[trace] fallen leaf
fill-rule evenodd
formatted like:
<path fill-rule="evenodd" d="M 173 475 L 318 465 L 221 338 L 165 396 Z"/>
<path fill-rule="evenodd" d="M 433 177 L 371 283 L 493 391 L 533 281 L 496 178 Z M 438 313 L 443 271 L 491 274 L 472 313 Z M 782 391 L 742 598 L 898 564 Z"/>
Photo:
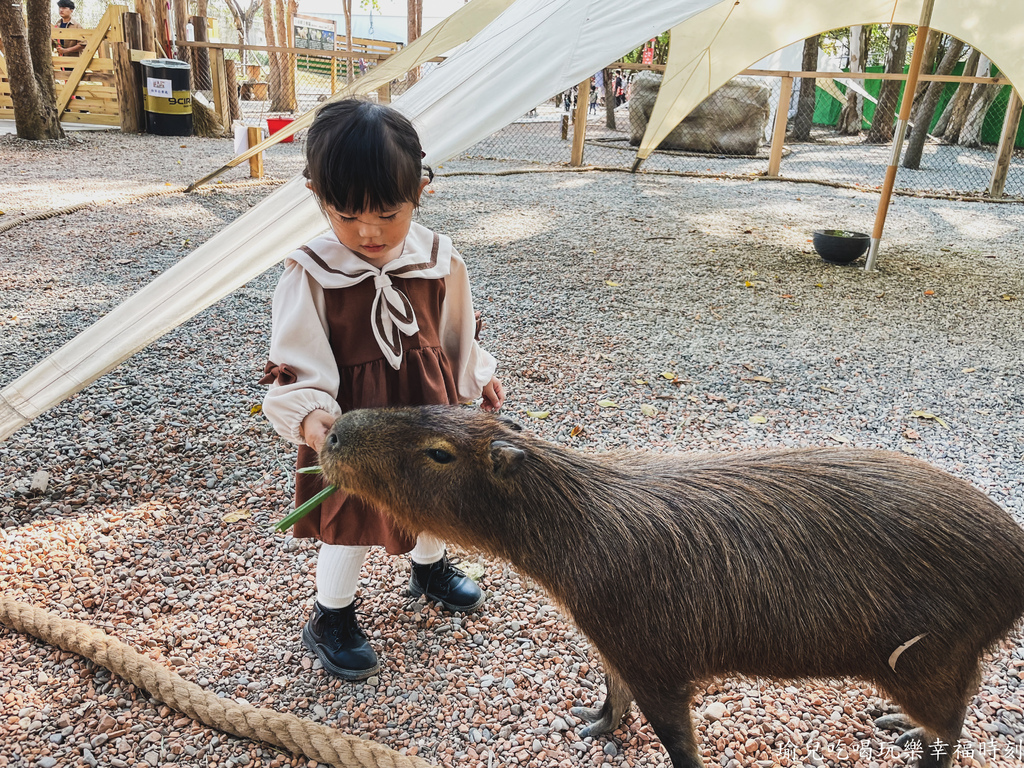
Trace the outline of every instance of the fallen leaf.
<path fill-rule="evenodd" d="M 911 413 L 911 416 L 925 420 L 932 420 L 937 422 L 944 428 L 949 429 L 948 424 L 940 417 L 928 412 L 921 410 L 916 410 Z"/>
<path fill-rule="evenodd" d="M 660 374 L 663 378 L 670 381 L 676 379 L 676 373 L 667 371 Z"/>
<path fill-rule="evenodd" d="M 262 404 L 253 404 L 250 409 L 250 415 L 254 415 L 258 414 L 262 412 Z"/>
<path fill-rule="evenodd" d="M 576 437 L 583 433 L 584 429 L 583 425 L 576 425 L 571 429 L 570 433 L 570 437 Z"/>
<path fill-rule="evenodd" d="M 750 287 L 754 287 L 753 283 L 749 281 L 745 281 L 744 285 L 749 288 Z"/>
<path fill-rule="evenodd" d="M 907 429 L 904 433 L 904 437 L 909 440 L 917 440 L 921 439 L 920 434 L 915 430 L 911 429 Z"/>
<path fill-rule="evenodd" d="M 794 297 L 794 295 L 790 294 L 784 294 L 780 295 L 780 298 L 789 299 L 795 298 Z"/>
<path fill-rule="evenodd" d="M 459 564 L 460 569 L 468 576 L 475 581 L 478 581 L 483 575 L 485 571 L 484 567 L 480 562 L 468 563 L 470 564 L 462 563 Z"/>
<path fill-rule="evenodd" d="M 814 285 L 818 288 L 823 288 L 823 284 L 822 283 L 818 283 Z"/>
<path fill-rule="evenodd" d="M 527 410 L 526 412 L 529 417 L 541 420 L 548 418 L 550 415 L 550 411 L 533 411 Z"/>
<path fill-rule="evenodd" d="M 610 287 L 620 287 L 620 284 L 616 282 L 609 280 L 605 280 L 605 284 Z"/>
<path fill-rule="evenodd" d="M 753 415 L 748 420 L 749 422 L 755 424 L 763 424 L 767 423 L 767 418 L 761 415 Z"/>
<path fill-rule="evenodd" d="M 935 291 L 930 289 L 924 291 L 924 295 L 929 296 L 930 296 L 934 295 Z"/>
<path fill-rule="evenodd" d="M 1010 294 L 1004 294 L 1001 298 L 1001 300 L 1006 301 L 1013 301 L 1017 298 L 1014 295 Z"/>
<path fill-rule="evenodd" d="M 971 373 L 976 372 L 976 368 L 972 367 L 968 368 L 966 368 L 962 369 L 962 373 Z"/>
<path fill-rule="evenodd" d="M 728 399 L 724 396 L 709 393 L 706 395 L 708 400 L 716 402 L 724 402 Z"/>
<path fill-rule="evenodd" d="M 836 390 L 823 386 L 819 386 L 819 388 L 823 391 L 835 394 Z"/>
<path fill-rule="evenodd" d="M 634 383 L 638 385 L 645 385 L 649 383 L 647 380 L 640 379 L 636 379 L 635 378 Z"/>
<path fill-rule="evenodd" d="M 648 417 L 653 417 L 657 415 L 658 411 L 654 406 L 647 404 L 642 404 L 641 409 L 642 413 Z"/>
<path fill-rule="evenodd" d="M 843 444 L 847 444 L 851 442 L 850 438 L 842 435 L 834 434 L 830 434 L 829 438 Z"/>
<path fill-rule="evenodd" d="M 597 404 L 603 408 L 616 408 L 617 404 L 613 401 L 608 399 L 601 399 Z"/>
<path fill-rule="evenodd" d="M 235 510 L 228 513 L 223 516 L 223 521 L 227 523 L 232 523 L 251 518 L 252 512 L 246 509 L 238 509 L 240 510 Z"/>
<path fill-rule="evenodd" d="M 771 378 L 762 376 L 754 376 L 740 379 L 743 381 L 753 381 L 767 383 L 773 383 L 773 380 Z"/>

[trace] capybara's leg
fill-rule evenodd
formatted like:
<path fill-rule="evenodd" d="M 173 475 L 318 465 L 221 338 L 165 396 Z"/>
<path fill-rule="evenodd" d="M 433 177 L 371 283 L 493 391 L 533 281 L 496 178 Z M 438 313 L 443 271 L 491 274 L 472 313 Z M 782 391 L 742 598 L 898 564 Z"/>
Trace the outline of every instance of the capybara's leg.
<path fill-rule="evenodd" d="M 917 768 L 950 768 L 957 743 L 961 735 L 970 695 L 977 689 L 980 679 L 979 663 L 976 659 L 963 670 L 938 669 L 932 678 L 922 681 L 907 681 L 906 685 L 891 690 L 891 695 L 910 719 L 921 727 L 905 732 L 896 743 L 906 747 L 912 739 L 919 740 L 923 749 L 923 753 L 917 764 Z"/>
<path fill-rule="evenodd" d="M 703 760 L 692 721 L 692 701 L 695 690 L 693 686 L 687 685 L 669 699 L 663 695 L 649 696 L 637 695 L 637 703 L 660 739 L 672 762 L 673 768 L 704 768 Z"/>
<path fill-rule="evenodd" d="M 571 713 L 582 718 L 591 724 L 580 732 L 580 737 L 595 736 L 613 731 L 620 723 L 632 700 L 632 695 L 628 687 L 612 671 L 606 671 L 606 678 L 607 697 L 600 708 L 587 708 L 579 707 L 571 709 Z"/>

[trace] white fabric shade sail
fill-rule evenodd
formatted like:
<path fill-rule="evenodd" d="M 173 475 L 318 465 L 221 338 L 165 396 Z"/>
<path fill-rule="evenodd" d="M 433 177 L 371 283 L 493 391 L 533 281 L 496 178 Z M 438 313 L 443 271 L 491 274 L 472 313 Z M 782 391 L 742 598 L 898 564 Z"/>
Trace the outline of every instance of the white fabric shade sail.
<path fill-rule="evenodd" d="M 509 123 L 545 99 L 581 81 L 654 36 L 672 28 L 672 56 L 640 154 L 645 157 L 692 108 L 730 78 L 772 52 L 816 33 L 853 24 L 917 22 L 923 0 L 642 0 L 473 0 L 448 20 L 450 26 L 429 32 L 425 42 L 409 47 L 379 68 L 376 77 L 356 82 L 351 92 L 364 93 L 424 61 L 468 41 L 441 65 L 393 103 L 417 125 L 430 163 L 443 162 Z M 142 348 L 272 266 L 326 228 L 325 221 L 300 177 L 289 182 L 143 289 L 0 391 L 0 440 L 99 377 Z M 936 0 L 932 27 L 955 35 L 984 51 L 1013 82 L 1024 84 L 1024 2 L 999 0 Z"/>

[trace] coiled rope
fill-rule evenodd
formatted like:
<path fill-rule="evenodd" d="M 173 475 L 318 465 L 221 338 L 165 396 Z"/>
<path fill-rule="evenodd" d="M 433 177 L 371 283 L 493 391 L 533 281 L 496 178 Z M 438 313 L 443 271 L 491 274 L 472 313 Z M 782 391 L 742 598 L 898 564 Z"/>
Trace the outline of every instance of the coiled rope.
<path fill-rule="evenodd" d="M 272 744 L 314 760 L 341 768 L 429 768 L 431 764 L 420 758 L 401 754 L 385 746 L 353 736 L 343 734 L 333 728 L 291 715 L 220 697 L 183 678 L 168 668 L 139 653 L 100 629 L 81 622 L 63 618 L 0 593 L 0 622 L 9 627 L 89 659 L 121 678 L 147 691 L 151 696 L 207 726 L 238 736 Z"/>

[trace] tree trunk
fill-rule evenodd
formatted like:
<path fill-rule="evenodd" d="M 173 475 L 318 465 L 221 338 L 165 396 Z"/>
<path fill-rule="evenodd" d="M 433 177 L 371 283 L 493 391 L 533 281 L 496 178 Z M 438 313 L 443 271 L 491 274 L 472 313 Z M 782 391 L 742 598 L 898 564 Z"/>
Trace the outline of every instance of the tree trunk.
<path fill-rule="evenodd" d="M 203 48 L 196 48 L 191 50 L 193 55 L 192 71 L 193 75 L 193 85 L 196 90 L 211 90 L 213 86 L 210 66 L 209 49 Z M 207 18 L 201 14 L 189 18 L 194 27 L 195 39 L 198 43 L 208 41 Z"/>
<path fill-rule="evenodd" d="M 903 162 L 904 168 L 919 169 L 924 147 L 931 121 L 945 86 L 943 82 L 930 82 L 918 109 L 916 121 L 908 143 Z M 949 44 L 937 69 L 937 74 L 944 76 L 949 75 L 958 61 L 963 50 L 963 42 L 953 37 L 949 37 Z"/>
<path fill-rule="evenodd" d="M 270 94 L 270 111 L 286 111 L 285 101 L 283 93 L 284 87 L 282 77 L 283 69 L 280 59 L 280 54 L 273 52 L 268 52 L 269 69 L 268 74 L 268 86 Z M 275 31 L 272 0 L 262 0 L 264 29 L 267 45 L 273 47 L 278 45 Z"/>
<path fill-rule="evenodd" d="M 883 80 L 881 86 L 875 111 L 871 126 L 865 140 L 869 143 L 889 143 L 893 137 L 895 117 L 901 82 L 894 80 Z M 888 49 L 886 54 L 885 69 L 886 73 L 902 73 L 905 64 L 908 36 L 908 27 L 904 25 L 893 25 L 890 30 Z"/>
<path fill-rule="evenodd" d="M 615 110 L 616 100 L 614 82 L 614 71 L 606 67 L 603 71 L 605 94 L 606 128 L 616 131 Z"/>
<path fill-rule="evenodd" d="M 846 96 L 846 103 L 841 111 L 837 124 L 837 130 L 840 135 L 859 135 L 863 121 L 863 97 L 853 88 L 847 87 Z M 850 63 L 849 67 L 851 72 L 864 72 L 870 32 L 870 26 L 851 26 L 850 31 Z M 864 81 L 857 83 L 861 86 Z"/>
<path fill-rule="evenodd" d="M 940 46 L 944 34 L 932 28 L 929 33 L 921 63 L 925 65 L 921 72 L 932 72 L 944 54 Z M 910 121 L 911 125 L 916 125 L 922 102 L 930 84 L 928 81 L 919 80 L 913 97 Z M 915 45 L 921 41 L 918 40 Z"/>
<path fill-rule="evenodd" d="M 972 90 L 972 83 L 961 83 L 948 103 L 946 108 L 935 129 L 936 135 L 940 135 L 949 143 L 956 143 L 967 113 L 966 109 Z M 976 72 L 980 57 L 980 52 L 976 48 L 971 51 L 963 71 L 965 75 L 970 76 Z"/>
<path fill-rule="evenodd" d="M 25 24 L 20 2 L 0 2 L 0 36 L 4 39 L 6 60 L 17 135 L 22 140 L 50 140 L 64 138 L 64 133 L 57 112 L 50 38 L 50 4 L 45 0 L 27 0 L 28 29 Z"/>
<path fill-rule="evenodd" d="M 180 45 L 181 42 L 186 40 L 187 8 L 187 0 L 172 0 L 172 6 L 174 22 L 175 58 L 191 64 L 191 59 L 192 49 Z"/>
<path fill-rule="evenodd" d="M 407 33 L 408 43 L 412 42 L 422 34 L 422 20 L 423 0 L 407 0 Z M 420 71 L 418 67 L 411 70 L 408 74 L 408 80 L 410 85 L 414 83 L 419 79 Z"/>
<path fill-rule="evenodd" d="M 281 76 L 283 111 L 294 112 L 297 106 L 296 101 L 295 76 L 295 62 L 292 54 L 284 53 L 278 55 L 281 66 Z M 287 17 L 283 0 L 276 0 L 275 5 L 277 38 L 279 47 L 289 47 L 288 25 L 290 21 Z"/>
<path fill-rule="evenodd" d="M 157 45 L 155 15 L 152 0 L 136 0 L 135 5 L 136 11 L 139 15 L 141 19 L 142 31 L 142 44 L 144 50 L 160 51 Z"/>
<path fill-rule="evenodd" d="M 1000 90 L 1000 85 L 975 84 L 968 107 L 968 114 L 959 137 L 959 145 L 967 147 L 980 147 L 982 143 L 981 135 L 985 117 L 989 108 Z M 991 61 L 983 54 L 980 58 L 977 76 L 982 77 L 989 77 L 991 73 Z"/>
<path fill-rule="evenodd" d="M 797 109 L 790 138 L 794 141 L 809 141 L 812 126 L 816 100 L 816 79 L 803 77 L 801 81 Z M 817 70 L 818 54 L 820 35 L 816 35 L 805 40 L 802 63 L 802 70 L 806 72 L 812 72 Z"/>
<path fill-rule="evenodd" d="M 170 30 L 167 5 L 165 0 L 154 0 L 155 18 L 155 22 L 156 28 L 154 32 L 155 37 L 158 44 L 157 52 L 158 56 L 169 57 L 173 54 L 170 38 Z"/>

